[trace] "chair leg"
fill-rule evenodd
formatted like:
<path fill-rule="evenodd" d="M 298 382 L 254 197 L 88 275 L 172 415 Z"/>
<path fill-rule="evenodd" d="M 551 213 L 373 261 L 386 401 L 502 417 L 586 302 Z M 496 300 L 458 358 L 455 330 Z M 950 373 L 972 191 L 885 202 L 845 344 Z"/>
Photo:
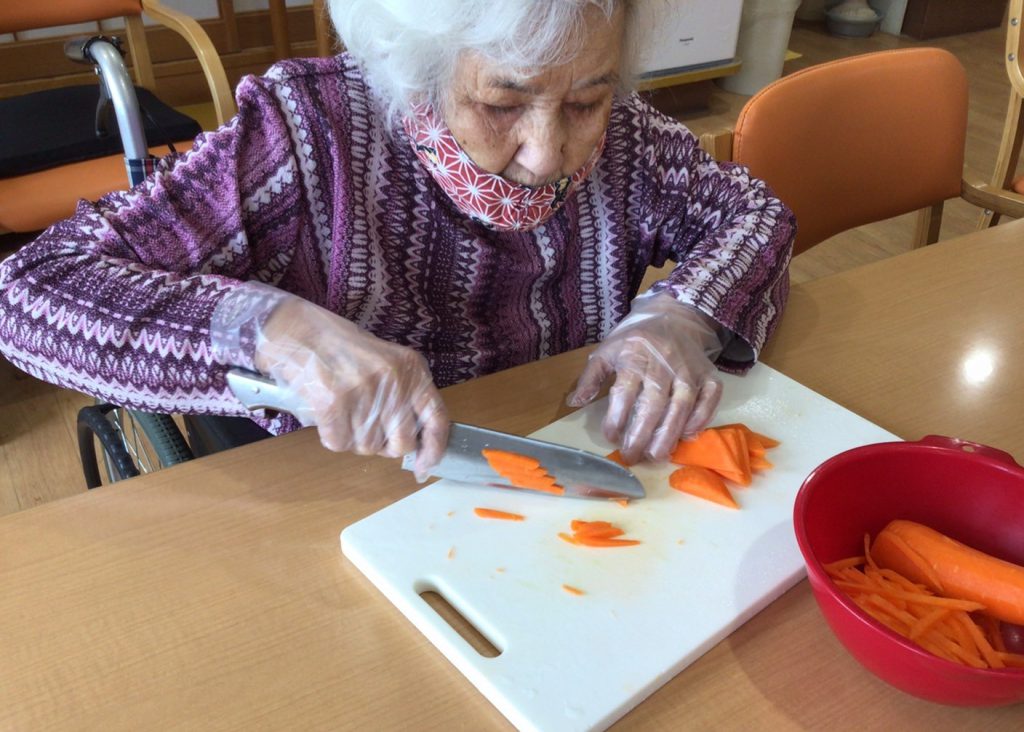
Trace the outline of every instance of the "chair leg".
<path fill-rule="evenodd" d="M 1001 190 L 1008 190 L 1015 177 L 1024 135 L 1024 99 L 1014 91 L 1011 91 L 1002 139 L 991 182 L 992 186 Z M 980 217 L 978 229 L 981 229 L 996 225 L 999 221 L 999 214 L 986 209 Z"/>
<path fill-rule="evenodd" d="M 915 249 L 937 242 L 939 237 L 944 203 L 940 202 L 930 207 L 919 209 L 913 245 Z"/>

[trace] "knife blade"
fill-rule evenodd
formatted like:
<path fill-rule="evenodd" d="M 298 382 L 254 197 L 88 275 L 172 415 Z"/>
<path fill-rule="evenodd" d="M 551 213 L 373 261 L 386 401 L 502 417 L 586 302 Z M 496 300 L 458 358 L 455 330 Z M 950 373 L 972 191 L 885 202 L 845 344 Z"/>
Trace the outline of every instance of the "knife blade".
<path fill-rule="evenodd" d="M 468 483 L 535 492 L 529 489 L 519 489 L 490 466 L 482 451 L 487 448 L 516 453 L 536 459 L 564 490 L 564 496 L 597 499 L 637 499 L 645 497 L 644 488 L 632 472 L 613 461 L 584 450 L 452 421 L 445 453 L 440 461 L 429 473 L 434 476 Z M 288 411 L 288 405 L 275 381 L 260 374 L 235 368 L 228 371 L 227 382 L 235 395 L 249 410 L 266 409 Z M 413 470 L 416 452 L 403 456 L 402 469 Z"/>

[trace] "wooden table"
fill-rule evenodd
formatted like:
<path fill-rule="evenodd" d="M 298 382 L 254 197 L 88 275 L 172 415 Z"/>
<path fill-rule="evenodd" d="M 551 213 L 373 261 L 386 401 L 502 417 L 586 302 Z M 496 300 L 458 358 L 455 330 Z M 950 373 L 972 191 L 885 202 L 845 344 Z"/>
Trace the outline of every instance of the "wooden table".
<path fill-rule="evenodd" d="M 0 519 L 0 729 L 484 730 L 509 728 L 502 716 L 341 556 L 337 536 L 343 527 L 414 491 L 416 484 L 391 461 L 328 454 L 308 430 Z M 784 324 L 765 354 L 766 362 L 907 439 L 933 432 L 977 439 L 1024 457 L 1024 377 L 1019 363 L 1024 356 L 1024 228 L 1021 221 L 794 288 Z M 1024 707 L 972 710 L 941 707 L 903 695 L 863 671 L 831 637 L 803 581 L 616 724 L 622 730 L 735 729 L 1021 729 Z M 561 416 L 563 398 L 586 356 L 574 352 L 448 389 L 445 397 L 454 417 L 525 434 Z M 994 368 L 984 378 L 986 352 Z"/>

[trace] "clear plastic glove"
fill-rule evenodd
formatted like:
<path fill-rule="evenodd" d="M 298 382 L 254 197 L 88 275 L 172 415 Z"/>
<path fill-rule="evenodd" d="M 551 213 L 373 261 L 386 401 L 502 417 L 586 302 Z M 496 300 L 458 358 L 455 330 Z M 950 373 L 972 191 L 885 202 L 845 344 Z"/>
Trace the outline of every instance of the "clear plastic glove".
<path fill-rule="evenodd" d="M 288 410 L 305 426 L 316 425 L 322 445 L 331 450 L 396 457 L 418 449 L 415 473 L 423 477 L 440 459 L 447 442 L 449 423 L 445 408 L 424 358 L 413 349 L 380 339 L 347 320 L 304 299 L 270 287 L 249 283 L 234 297 L 225 298 L 214 313 L 211 331 L 215 355 L 225 363 L 252 368 L 276 380 L 288 405 Z M 244 356 L 246 339 L 256 343 L 250 365 Z"/>
<path fill-rule="evenodd" d="M 621 321 L 592 353 L 574 391 L 566 401 L 571 406 L 582 406 L 596 398 L 608 376 L 616 376 L 609 393 L 608 409 L 602 427 L 608 441 L 621 445 L 621 453 L 627 462 L 637 462 L 645 456 L 654 460 L 666 460 L 678 439 L 697 433 L 711 421 L 721 397 L 722 385 L 713 362 L 724 348 L 717 323 L 695 309 L 680 303 L 667 294 L 641 296 L 635 299 L 630 314 Z"/>

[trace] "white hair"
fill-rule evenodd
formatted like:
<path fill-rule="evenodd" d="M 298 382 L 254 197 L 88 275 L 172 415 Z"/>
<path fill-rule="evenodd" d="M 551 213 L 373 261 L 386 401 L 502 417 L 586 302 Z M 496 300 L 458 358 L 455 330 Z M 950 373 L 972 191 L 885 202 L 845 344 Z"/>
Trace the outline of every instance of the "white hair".
<path fill-rule="evenodd" d="M 404 113 L 412 103 L 423 100 L 439 106 L 453 77 L 461 53 L 473 50 L 505 66 L 521 70 L 569 62 L 584 44 L 584 10 L 593 5 L 611 19 L 620 6 L 626 10 L 626 29 L 620 74 L 620 92 L 632 88 L 635 44 L 633 39 L 631 17 L 636 0 L 329 0 L 329 11 L 336 31 L 350 53 L 361 63 L 371 87 L 385 105 L 390 119 Z"/>

